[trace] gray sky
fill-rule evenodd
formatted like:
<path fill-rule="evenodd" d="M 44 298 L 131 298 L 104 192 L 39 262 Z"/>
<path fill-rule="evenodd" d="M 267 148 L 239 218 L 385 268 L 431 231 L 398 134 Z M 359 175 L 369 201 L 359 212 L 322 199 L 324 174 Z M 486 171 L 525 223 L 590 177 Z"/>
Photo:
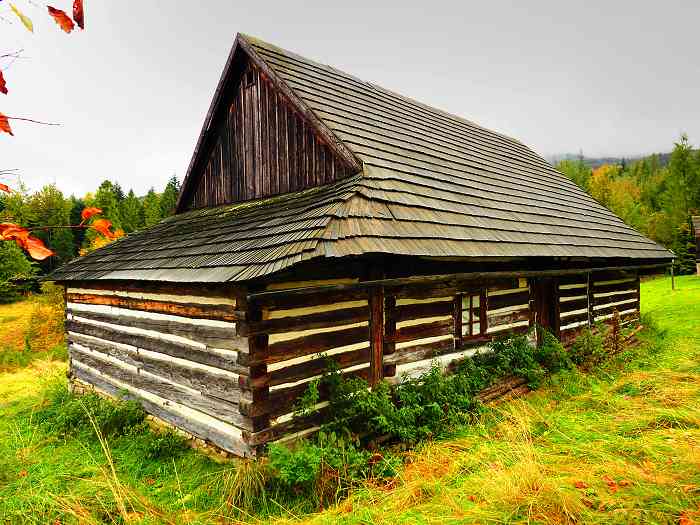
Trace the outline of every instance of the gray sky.
<path fill-rule="evenodd" d="M 85 0 L 86 31 L 66 35 L 60 31 L 37 0 L 14 0 L 35 23 L 35 35 L 30 35 L 9 11 L 8 0 L 0 1 L 0 53 L 24 47 L 26 57 L 4 72 L 11 94 L 0 97 L 0 113 L 62 123 L 60 128 L 13 122 L 15 137 L 0 135 L 0 168 L 18 168 L 31 190 L 53 181 L 66 193 L 84 194 L 107 177 L 143 194 L 152 185 L 160 189 L 174 172 L 182 179 L 235 33 L 245 32 L 520 139 L 544 156 L 582 150 L 588 156 L 642 154 L 669 150 L 682 131 L 687 132 L 693 144 L 700 143 L 700 62 L 697 46 L 700 3 L 693 1 L 567 1 L 391 2 L 357 0 L 337 5 L 329 0 L 298 2 L 195 0 Z M 72 0 L 52 0 L 51 4 L 69 12 Z"/>

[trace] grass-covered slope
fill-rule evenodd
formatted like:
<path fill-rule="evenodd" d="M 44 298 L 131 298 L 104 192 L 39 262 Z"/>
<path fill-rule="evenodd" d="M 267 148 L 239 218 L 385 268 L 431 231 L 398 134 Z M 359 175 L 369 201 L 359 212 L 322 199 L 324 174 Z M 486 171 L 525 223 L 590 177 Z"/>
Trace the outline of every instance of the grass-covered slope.
<path fill-rule="evenodd" d="M 20 332 L 1 340 L 0 359 L 5 371 L 0 373 L 0 523 L 213 523 L 244 522 L 381 524 L 422 523 L 694 523 L 700 516 L 700 277 L 677 278 L 677 291 L 671 292 L 668 278 L 642 283 L 642 311 L 651 312 L 667 335 L 662 345 L 652 340 L 589 376 L 576 372 L 561 372 L 545 387 L 525 397 L 486 410 L 479 424 L 464 427 L 450 440 L 424 444 L 408 454 L 408 461 L 395 478 L 363 483 L 341 504 L 311 515 L 311 506 L 269 497 L 263 506 L 239 513 L 229 505 L 231 488 L 255 481 L 255 468 L 218 463 L 195 451 L 180 448 L 175 438 L 154 434 L 140 425 L 141 416 L 130 406 L 112 412 L 95 398 L 85 402 L 99 417 L 91 421 L 81 404 L 63 400 L 65 363 L 55 359 L 61 352 L 46 353 L 35 333 L 44 333 L 47 346 L 53 345 L 51 318 L 37 320 L 34 306 L 25 302 L 2 308 L 0 316 Z M 51 413 L 59 400 L 60 413 Z"/>

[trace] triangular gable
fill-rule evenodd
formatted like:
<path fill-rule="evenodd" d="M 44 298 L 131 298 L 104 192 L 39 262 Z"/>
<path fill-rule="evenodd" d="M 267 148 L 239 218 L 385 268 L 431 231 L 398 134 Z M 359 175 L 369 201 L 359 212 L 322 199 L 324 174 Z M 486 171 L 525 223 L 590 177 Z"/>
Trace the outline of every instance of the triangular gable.
<path fill-rule="evenodd" d="M 217 88 L 189 166 L 177 204 L 177 212 L 261 198 L 306 189 L 340 180 L 361 170 L 362 163 L 278 76 L 257 53 L 243 35 L 237 35 Z"/>

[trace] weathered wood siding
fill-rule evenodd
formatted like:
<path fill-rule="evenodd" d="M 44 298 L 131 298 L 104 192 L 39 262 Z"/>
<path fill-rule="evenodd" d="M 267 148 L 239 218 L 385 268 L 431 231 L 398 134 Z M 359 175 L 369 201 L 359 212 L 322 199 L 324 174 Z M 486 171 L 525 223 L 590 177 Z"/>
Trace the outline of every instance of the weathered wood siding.
<path fill-rule="evenodd" d="M 264 338 L 265 347 L 253 356 L 258 371 L 254 381 L 254 402 L 242 406 L 243 412 L 258 419 L 258 431 L 246 436 L 251 446 L 289 435 L 301 435 L 315 430 L 316 420 L 298 420 L 293 417 L 300 396 L 308 389 L 310 382 L 321 377 L 332 360 L 343 374 L 368 379 L 370 366 L 369 305 L 366 292 L 320 293 L 309 296 L 282 298 L 249 308 L 249 320 L 242 329 L 249 338 Z M 304 283 L 289 283 L 290 287 L 328 284 L 330 280 Z M 322 391 L 318 408 L 325 406 L 327 393 Z"/>
<path fill-rule="evenodd" d="M 378 284 L 361 287 L 357 278 L 334 279 L 268 284 L 264 291 L 281 290 L 282 294 L 214 294 L 212 290 L 157 290 L 132 287 L 117 290 L 99 286 L 67 289 L 67 323 L 72 375 L 114 396 L 123 390 L 143 404 L 149 412 L 224 449 L 240 455 L 255 455 L 266 442 L 301 437 L 317 430 L 329 396 L 322 386 L 317 406 L 321 414 L 303 417 L 294 416 L 301 396 L 327 369 L 331 362 L 345 375 L 363 378 L 371 383 L 383 379 L 393 383 L 420 376 L 436 364 L 444 371 L 450 371 L 461 359 L 487 349 L 493 337 L 526 332 L 536 323 L 536 278 L 495 278 L 480 282 L 438 282 L 404 285 Z M 625 323 L 639 319 L 639 279 L 635 273 L 607 272 L 598 274 L 584 273 L 556 278 L 551 299 L 557 316 L 555 325 L 563 342 L 569 344 L 583 328 L 610 320 L 616 309 Z M 309 293 L 297 293 L 301 287 Z"/>
<path fill-rule="evenodd" d="M 260 301 L 250 307 L 249 318 L 259 317 L 259 321 L 248 321 L 241 331 L 250 338 L 266 338 L 255 360 L 264 367 L 254 381 L 257 400 L 242 408 L 243 412 L 257 419 L 260 429 L 247 437 L 249 444 L 255 445 L 274 440 L 295 438 L 316 431 L 319 417 L 301 418 L 293 416 L 300 398 L 314 379 L 318 379 L 332 359 L 343 373 L 369 380 L 384 378 L 393 383 L 422 374 L 437 362 L 445 371 L 465 357 L 485 348 L 494 335 L 528 331 L 530 324 L 530 291 L 527 279 L 506 279 L 480 286 L 473 284 L 458 285 L 436 284 L 364 290 L 322 291 L 308 295 L 279 296 Z M 378 344 L 372 344 L 373 317 L 370 306 L 374 296 L 383 298 L 383 314 L 380 319 L 382 341 Z M 338 284 L 337 280 L 286 284 L 290 288 Z M 321 389 L 318 407 L 323 414 L 328 392 Z M 372 373 L 373 367 L 381 370 L 378 375 Z M 379 362 L 373 366 L 373 355 Z"/>
<path fill-rule="evenodd" d="M 328 145 L 317 136 L 307 121 L 295 110 L 282 93 L 278 92 L 259 70 L 250 64 L 243 74 L 225 114 L 226 118 L 219 124 L 214 144 L 200 173 L 194 175 L 197 182 L 188 191 L 184 209 L 200 208 L 260 198 L 310 188 L 338 180 L 351 174 L 351 168 L 331 151 Z"/>
<path fill-rule="evenodd" d="M 558 299 L 560 322 L 560 338 L 566 344 L 572 342 L 582 329 L 593 326 L 600 322 L 608 322 L 612 319 L 614 310 L 618 311 L 623 325 L 638 321 L 640 316 L 639 277 L 636 273 L 628 272 L 605 272 L 558 278 Z"/>
<path fill-rule="evenodd" d="M 237 319 L 242 316 L 234 296 L 213 296 L 206 290 L 158 290 L 151 285 L 147 288 L 111 289 L 107 286 L 87 284 L 82 288 L 68 287 L 66 295 L 66 326 L 69 351 L 71 376 L 108 394 L 119 397 L 123 394 L 142 403 L 146 411 L 169 423 L 237 455 L 252 455 L 253 449 L 244 442 L 243 432 L 253 429 L 253 422 L 239 411 L 239 403 L 250 395 L 242 386 L 250 372 L 248 366 L 241 364 L 248 350 L 248 339 L 236 335 Z"/>

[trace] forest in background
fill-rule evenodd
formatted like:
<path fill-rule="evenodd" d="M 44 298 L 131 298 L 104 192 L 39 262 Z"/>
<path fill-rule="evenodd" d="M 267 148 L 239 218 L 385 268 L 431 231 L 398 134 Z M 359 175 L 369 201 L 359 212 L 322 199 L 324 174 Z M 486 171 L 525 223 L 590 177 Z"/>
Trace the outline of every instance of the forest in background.
<path fill-rule="evenodd" d="M 35 192 L 30 192 L 20 180 L 12 193 L 0 197 L 0 222 L 16 222 L 30 228 L 41 227 L 32 233 L 41 239 L 56 255 L 39 262 L 33 261 L 13 242 L 0 242 L 0 303 L 15 300 L 23 291 L 36 287 L 36 277 L 49 273 L 67 261 L 96 249 L 110 241 L 93 230 L 82 228 L 71 228 L 65 226 L 80 224 L 83 209 L 91 207 L 101 208 L 103 216 L 111 221 L 117 238 L 157 223 L 164 218 L 173 214 L 180 188 L 180 181 L 173 175 L 159 194 L 152 187 L 145 196 L 137 196 L 132 189 L 127 192 L 118 183 L 106 180 L 100 184 L 94 193 L 89 193 L 82 197 L 66 196 L 53 184 L 47 185 Z"/>
<path fill-rule="evenodd" d="M 577 159 L 567 159 L 556 163 L 556 168 L 567 176 L 599 202 L 611 210 L 633 228 L 672 251 L 676 254 L 675 271 L 680 274 L 695 273 L 695 243 L 691 229 L 690 216 L 700 215 L 700 149 L 693 148 L 686 135 L 682 135 L 670 154 L 655 154 L 628 162 L 622 160 L 618 163 L 609 163 L 593 166 L 581 156 Z"/>

